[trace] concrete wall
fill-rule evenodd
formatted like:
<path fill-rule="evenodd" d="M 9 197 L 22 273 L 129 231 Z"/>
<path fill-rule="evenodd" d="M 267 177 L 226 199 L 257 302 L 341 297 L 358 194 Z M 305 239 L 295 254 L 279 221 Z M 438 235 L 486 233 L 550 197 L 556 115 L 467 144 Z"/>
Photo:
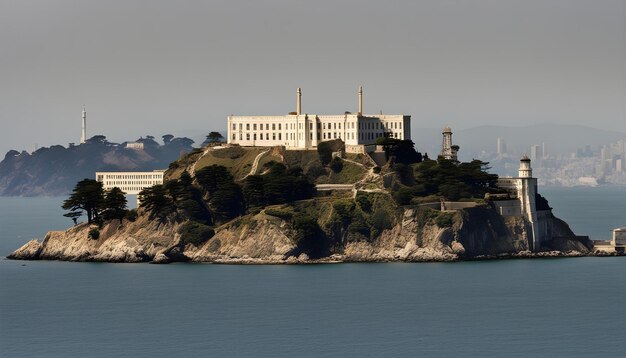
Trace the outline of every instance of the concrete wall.
<path fill-rule="evenodd" d="M 513 200 L 502 200 L 492 201 L 498 213 L 503 216 L 522 216 L 522 212 L 521 208 L 520 203 L 517 199 Z"/>
<path fill-rule="evenodd" d="M 441 204 L 440 206 L 442 211 L 447 210 L 461 210 L 463 209 L 476 207 L 479 204 L 475 202 L 453 202 L 445 201 L 440 203 Z"/>

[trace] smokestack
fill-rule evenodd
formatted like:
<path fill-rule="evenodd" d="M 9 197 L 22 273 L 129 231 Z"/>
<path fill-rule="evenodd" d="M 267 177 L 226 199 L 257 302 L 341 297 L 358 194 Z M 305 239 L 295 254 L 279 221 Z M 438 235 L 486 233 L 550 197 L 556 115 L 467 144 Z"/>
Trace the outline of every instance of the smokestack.
<path fill-rule="evenodd" d="M 363 95 L 362 86 L 359 86 L 358 97 L 358 114 L 361 115 L 362 115 L 363 111 L 363 107 L 362 96 Z"/>
<path fill-rule="evenodd" d="M 296 114 L 299 115 L 301 114 L 301 94 L 302 96 L 301 88 L 297 88 L 297 107 Z"/>

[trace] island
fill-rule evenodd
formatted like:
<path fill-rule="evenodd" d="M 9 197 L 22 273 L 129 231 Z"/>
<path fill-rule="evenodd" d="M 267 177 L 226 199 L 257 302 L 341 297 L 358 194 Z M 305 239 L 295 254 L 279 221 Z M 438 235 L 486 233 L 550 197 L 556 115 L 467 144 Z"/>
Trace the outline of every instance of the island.
<path fill-rule="evenodd" d="M 196 149 L 170 164 L 164 175 L 164 184 L 145 188 L 139 195 L 139 208 L 126 210 L 126 199 L 119 189 L 104 190 L 99 182 L 87 178 L 77 184 L 72 195 L 64 204 L 68 217 L 76 219 L 82 214 L 88 214 L 87 222 L 77 224 L 65 231 L 50 231 L 41 242 L 34 239 L 9 255 L 10 259 L 157 263 L 186 262 L 254 264 L 420 261 L 453 261 L 497 258 L 583 256 L 593 252 L 593 245 L 587 236 L 576 236 L 566 223 L 554 216 L 547 200 L 539 194 L 528 157 L 521 158 L 519 177 L 501 178 L 489 172 L 488 164 L 480 161 L 458 162 L 458 146 L 446 143 L 446 129 L 442 154 L 434 160 L 416 151 L 411 140 L 382 136 L 360 153 L 340 139 L 320 141 L 315 148 L 289 149 L 284 146 L 244 146 L 234 143 L 211 143 L 201 149 Z"/>

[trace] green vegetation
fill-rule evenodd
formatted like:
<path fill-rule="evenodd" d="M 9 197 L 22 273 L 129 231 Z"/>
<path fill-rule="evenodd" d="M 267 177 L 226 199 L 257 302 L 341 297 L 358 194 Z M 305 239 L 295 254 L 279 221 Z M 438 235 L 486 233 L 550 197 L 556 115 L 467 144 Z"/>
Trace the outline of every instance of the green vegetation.
<path fill-rule="evenodd" d="M 100 223 L 102 219 L 106 220 L 119 219 L 121 224 L 123 219 L 127 214 L 127 201 L 125 195 L 119 188 L 115 187 L 108 191 L 104 191 L 102 183 L 91 179 L 85 179 L 78 182 L 69 198 L 64 201 L 62 208 L 71 211 L 63 216 L 70 218 L 76 224 L 79 217 L 85 212 L 89 223 L 95 222 Z"/>
<path fill-rule="evenodd" d="M 73 190 L 73 192 L 68 199 L 64 201 L 62 208 L 65 210 L 70 210 L 71 212 L 69 217 L 80 216 L 83 210 L 87 213 L 88 223 L 98 219 L 98 215 L 102 209 L 104 200 L 104 192 L 102 183 L 91 179 L 85 179 L 78 182 Z"/>
<path fill-rule="evenodd" d="M 270 208 L 265 209 L 265 214 L 272 216 L 274 216 L 285 220 L 289 220 L 293 218 L 295 214 L 294 210 L 290 207 L 282 208 L 268 207 Z"/>
<path fill-rule="evenodd" d="M 252 175 L 247 177 L 243 183 L 243 195 L 248 208 L 259 207 L 263 207 L 268 205 L 288 203 L 297 200 L 301 200 L 310 198 L 314 196 L 316 191 L 314 186 L 303 173 L 301 168 L 297 167 L 287 168 L 284 164 L 274 162 L 270 164 L 267 172 L 263 175 Z"/>
<path fill-rule="evenodd" d="M 178 232 L 181 236 L 181 243 L 186 244 L 191 244 L 195 246 L 199 246 L 215 235 L 214 230 L 210 227 L 204 224 L 198 222 L 192 221 L 188 221 L 180 226 Z"/>
<path fill-rule="evenodd" d="M 102 216 L 104 220 L 118 219 L 122 224 L 122 220 L 126 217 L 128 212 L 127 207 L 127 200 L 125 195 L 123 191 L 117 187 L 115 187 L 108 191 L 104 195 Z"/>
<path fill-rule="evenodd" d="M 382 145 L 388 159 L 392 159 L 394 163 L 410 164 L 422 162 L 422 157 L 421 153 L 417 152 L 414 147 L 414 143 L 410 140 L 403 140 L 386 137 L 381 137 L 376 140 L 376 145 Z"/>
<path fill-rule="evenodd" d="M 344 142 L 340 139 L 325 141 L 318 143 L 317 150 L 321 163 L 326 166 L 329 165 L 332 159 L 332 153 L 340 151 L 345 152 L 345 146 Z"/>
<path fill-rule="evenodd" d="M 436 217 L 435 222 L 440 228 L 443 228 L 452 227 L 454 215 L 452 213 L 448 213 L 442 212 Z"/>
<path fill-rule="evenodd" d="M 393 192 L 393 197 L 398 204 L 403 205 L 421 202 L 420 198 L 433 196 L 453 201 L 482 199 L 487 192 L 498 192 L 502 190 L 496 187 L 498 175 L 488 173 L 488 163 L 476 159 L 470 162 L 457 164 L 451 161 L 441 159 L 437 161 L 427 160 L 415 165 L 397 164 L 393 166 L 401 185 L 397 186 Z"/>
<path fill-rule="evenodd" d="M 98 240 L 100 236 L 100 232 L 99 229 L 94 227 L 95 228 L 91 228 L 88 233 L 88 238 L 95 240 Z"/>

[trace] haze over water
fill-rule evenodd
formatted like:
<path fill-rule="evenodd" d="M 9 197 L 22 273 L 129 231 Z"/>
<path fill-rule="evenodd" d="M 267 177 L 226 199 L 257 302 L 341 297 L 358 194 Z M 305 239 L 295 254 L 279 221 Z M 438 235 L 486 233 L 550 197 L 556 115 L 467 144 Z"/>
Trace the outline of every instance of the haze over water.
<path fill-rule="evenodd" d="M 520 356 L 582 356 L 609 357 L 622 355 L 619 340 L 626 328 L 625 311 L 626 287 L 622 277 L 626 263 L 625 258 L 577 258 L 571 259 L 515 260 L 479 262 L 310 265 L 292 266 L 243 266 L 188 264 L 167 265 L 0 261 L 0 357 L 216 356 L 317 356 Z M 624 188 L 541 189 L 558 216 L 569 222 L 577 234 L 588 234 L 595 238 L 608 238 L 609 229 L 625 222 L 626 205 Z M 0 254 L 4 256 L 32 237 L 41 236 L 47 229 L 64 229 L 70 222 L 61 216 L 61 198 L 0 198 Z"/>

